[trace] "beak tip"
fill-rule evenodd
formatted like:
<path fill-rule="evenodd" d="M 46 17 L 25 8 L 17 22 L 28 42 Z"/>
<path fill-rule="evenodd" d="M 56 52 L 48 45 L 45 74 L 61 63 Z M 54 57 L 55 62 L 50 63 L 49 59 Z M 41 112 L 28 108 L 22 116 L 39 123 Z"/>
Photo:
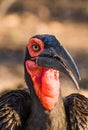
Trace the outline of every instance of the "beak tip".
<path fill-rule="evenodd" d="M 81 76 L 80 75 L 79 80 L 81 80 Z"/>
<path fill-rule="evenodd" d="M 80 81 L 81 79 L 81 77 L 79 73 L 78 78 Z"/>
<path fill-rule="evenodd" d="M 77 89 L 80 90 L 79 84 L 76 84 Z"/>

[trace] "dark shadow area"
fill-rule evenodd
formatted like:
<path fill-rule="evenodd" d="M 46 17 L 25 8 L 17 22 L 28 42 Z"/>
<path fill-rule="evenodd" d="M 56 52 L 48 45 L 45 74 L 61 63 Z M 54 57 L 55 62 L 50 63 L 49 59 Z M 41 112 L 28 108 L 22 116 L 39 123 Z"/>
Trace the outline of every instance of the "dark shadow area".
<path fill-rule="evenodd" d="M 23 58 L 25 54 L 24 52 L 24 48 L 19 49 L 15 50 L 13 50 L 5 48 L 0 48 L 0 64 L 4 64 L 2 65 L 9 64 L 23 64 L 24 60 Z"/>
<path fill-rule="evenodd" d="M 5 48 L 0 48 L 0 65 L 7 68 L 9 72 L 16 76 L 18 76 L 20 77 L 18 78 L 23 77 L 23 70 L 22 69 L 24 65 L 24 54 L 25 56 L 24 49 L 23 48 L 15 50 L 13 50 Z"/>

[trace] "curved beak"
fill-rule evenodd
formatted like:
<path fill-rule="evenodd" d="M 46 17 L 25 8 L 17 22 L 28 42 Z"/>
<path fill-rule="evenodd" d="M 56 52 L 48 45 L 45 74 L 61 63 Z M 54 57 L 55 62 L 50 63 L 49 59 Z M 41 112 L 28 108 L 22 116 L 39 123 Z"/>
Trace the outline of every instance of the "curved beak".
<path fill-rule="evenodd" d="M 49 47 L 51 48 L 46 49 L 39 55 L 37 60 L 36 61 L 39 66 L 43 66 L 56 69 L 56 70 L 61 71 L 70 77 L 76 86 L 78 90 L 79 88 L 79 86 L 77 80 L 80 80 L 81 78 L 78 70 L 74 60 L 73 59 L 66 49 L 63 48 L 63 45 L 62 47 L 59 43 L 58 46 L 54 47 Z"/>

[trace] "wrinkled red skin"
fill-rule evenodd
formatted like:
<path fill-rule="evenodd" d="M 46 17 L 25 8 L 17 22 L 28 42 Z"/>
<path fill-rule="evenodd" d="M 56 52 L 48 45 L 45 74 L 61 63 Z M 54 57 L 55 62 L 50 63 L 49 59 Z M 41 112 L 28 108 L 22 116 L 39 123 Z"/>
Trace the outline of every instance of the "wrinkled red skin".
<path fill-rule="evenodd" d="M 26 67 L 27 71 L 31 76 L 34 86 L 34 87 L 36 94 L 40 100 L 42 105 L 43 105 L 45 109 L 49 110 L 53 109 L 53 107 L 57 104 L 59 95 L 60 95 L 60 85 L 59 76 L 59 72 L 56 70 L 50 68 L 44 67 L 40 67 L 36 65 L 33 61 L 26 61 Z"/>
<path fill-rule="evenodd" d="M 43 105 L 45 109 L 49 110 L 53 109 L 53 107 L 57 104 L 59 95 L 60 95 L 60 87 L 59 76 L 59 72 L 53 69 L 45 67 L 40 67 L 37 65 L 36 65 L 34 61 L 31 61 L 27 60 L 25 64 L 26 66 L 27 71 L 31 77 L 34 85 L 35 92 L 38 97 L 40 100 L 42 105 Z M 39 54 L 44 51 L 44 45 L 43 41 L 39 40 L 41 39 L 35 38 L 31 38 L 29 41 L 27 48 L 28 48 L 29 53 L 31 57 L 31 59 L 38 57 Z M 39 50 L 37 52 L 34 48 L 33 50 L 33 44 L 35 43 L 39 46 Z"/>

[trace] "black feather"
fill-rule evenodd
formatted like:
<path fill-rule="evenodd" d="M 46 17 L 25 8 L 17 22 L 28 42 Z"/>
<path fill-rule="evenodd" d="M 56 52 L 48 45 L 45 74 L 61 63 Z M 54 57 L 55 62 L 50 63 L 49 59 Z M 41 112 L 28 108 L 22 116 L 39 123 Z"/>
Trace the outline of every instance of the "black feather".
<path fill-rule="evenodd" d="M 24 91 L 25 90 L 14 90 L 16 91 L 11 91 L 5 94 L 0 97 L 0 130 L 20 130 L 24 127 L 22 126 L 26 124 L 25 123 L 28 117 L 30 110 L 30 97 L 29 93 Z"/>

